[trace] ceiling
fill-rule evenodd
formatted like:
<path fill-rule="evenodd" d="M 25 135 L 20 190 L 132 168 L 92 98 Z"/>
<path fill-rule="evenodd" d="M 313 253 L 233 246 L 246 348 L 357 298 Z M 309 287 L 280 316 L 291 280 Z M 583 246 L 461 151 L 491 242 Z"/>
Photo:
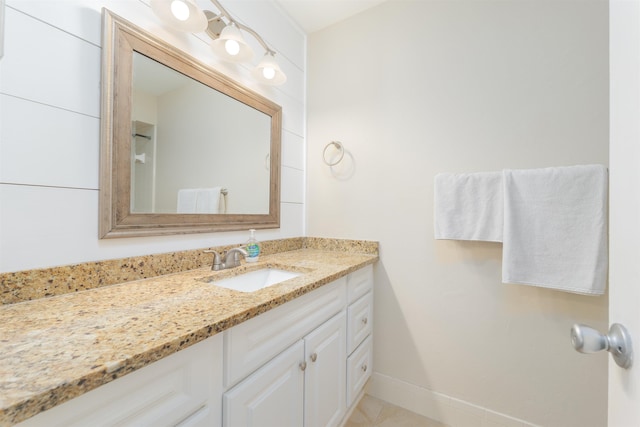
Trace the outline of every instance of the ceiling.
<path fill-rule="evenodd" d="M 315 32 L 363 11 L 385 1 L 386 0 L 276 0 L 290 16 L 308 34 Z"/>

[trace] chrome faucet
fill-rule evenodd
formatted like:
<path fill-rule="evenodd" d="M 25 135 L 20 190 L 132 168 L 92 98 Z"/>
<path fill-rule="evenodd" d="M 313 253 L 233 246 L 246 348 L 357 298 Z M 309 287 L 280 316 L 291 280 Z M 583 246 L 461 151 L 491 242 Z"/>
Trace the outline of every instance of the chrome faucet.
<path fill-rule="evenodd" d="M 219 253 L 214 250 L 205 250 L 204 253 L 213 253 L 214 255 L 212 266 L 211 270 L 217 271 L 231 268 L 235 267 L 240 266 L 240 256 L 246 257 L 249 254 L 241 247 L 231 249 L 224 254 L 224 260 Z"/>
<path fill-rule="evenodd" d="M 240 265 L 240 256 L 245 257 L 245 259 L 248 255 L 247 251 L 241 247 L 237 247 L 229 250 L 225 253 L 222 269 L 236 267 Z"/>

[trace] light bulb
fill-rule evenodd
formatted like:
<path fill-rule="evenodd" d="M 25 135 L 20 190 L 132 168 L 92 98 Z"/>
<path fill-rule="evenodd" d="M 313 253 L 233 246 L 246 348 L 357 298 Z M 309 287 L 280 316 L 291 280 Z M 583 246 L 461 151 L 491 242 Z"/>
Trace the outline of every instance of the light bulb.
<path fill-rule="evenodd" d="M 228 54 L 234 56 L 238 55 L 240 51 L 240 44 L 235 40 L 230 40 L 232 39 L 225 41 L 225 49 Z"/>
<path fill-rule="evenodd" d="M 274 68 L 269 67 L 265 67 L 264 69 L 263 67 L 262 73 L 265 79 L 272 80 L 275 76 L 276 72 Z"/>
<path fill-rule="evenodd" d="M 257 66 L 252 71 L 253 77 L 260 82 L 269 85 L 277 86 L 286 82 L 286 75 L 281 70 L 274 57 L 275 51 L 267 50 L 263 58 Z"/>
<path fill-rule="evenodd" d="M 175 18 L 181 21 L 186 21 L 189 17 L 190 13 L 189 8 L 187 4 L 181 0 L 174 0 L 171 4 L 171 12 Z"/>

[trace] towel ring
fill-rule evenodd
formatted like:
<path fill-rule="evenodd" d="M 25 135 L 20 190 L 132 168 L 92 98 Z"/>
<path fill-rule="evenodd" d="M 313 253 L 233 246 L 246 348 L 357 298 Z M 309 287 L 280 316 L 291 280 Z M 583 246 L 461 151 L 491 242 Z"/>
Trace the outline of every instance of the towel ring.
<path fill-rule="evenodd" d="M 330 166 L 334 166 L 338 164 L 343 159 L 344 155 L 344 148 L 341 142 L 337 141 L 332 141 L 326 145 L 323 151 L 323 160 L 326 165 Z M 340 150 L 340 154 L 339 158 L 335 161 L 333 162 L 329 162 L 326 157 L 326 153 L 327 149 L 332 145 L 333 145 L 337 148 L 336 149 Z"/>

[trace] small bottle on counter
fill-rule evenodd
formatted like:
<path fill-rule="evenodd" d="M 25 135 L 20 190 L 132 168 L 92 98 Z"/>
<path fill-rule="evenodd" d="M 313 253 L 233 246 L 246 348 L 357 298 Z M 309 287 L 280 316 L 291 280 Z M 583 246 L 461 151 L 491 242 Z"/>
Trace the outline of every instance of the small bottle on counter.
<path fill-rule="evenodd" d="M 248 254 L 246 257 L 246 262 L 254 262 L 258 261 L 258 259 L 260 252 L 260 246 L 258 242 L 255 237 L 255 229 L 250 229 L 250 239 L 246 242 L 245 247 Z"/>

